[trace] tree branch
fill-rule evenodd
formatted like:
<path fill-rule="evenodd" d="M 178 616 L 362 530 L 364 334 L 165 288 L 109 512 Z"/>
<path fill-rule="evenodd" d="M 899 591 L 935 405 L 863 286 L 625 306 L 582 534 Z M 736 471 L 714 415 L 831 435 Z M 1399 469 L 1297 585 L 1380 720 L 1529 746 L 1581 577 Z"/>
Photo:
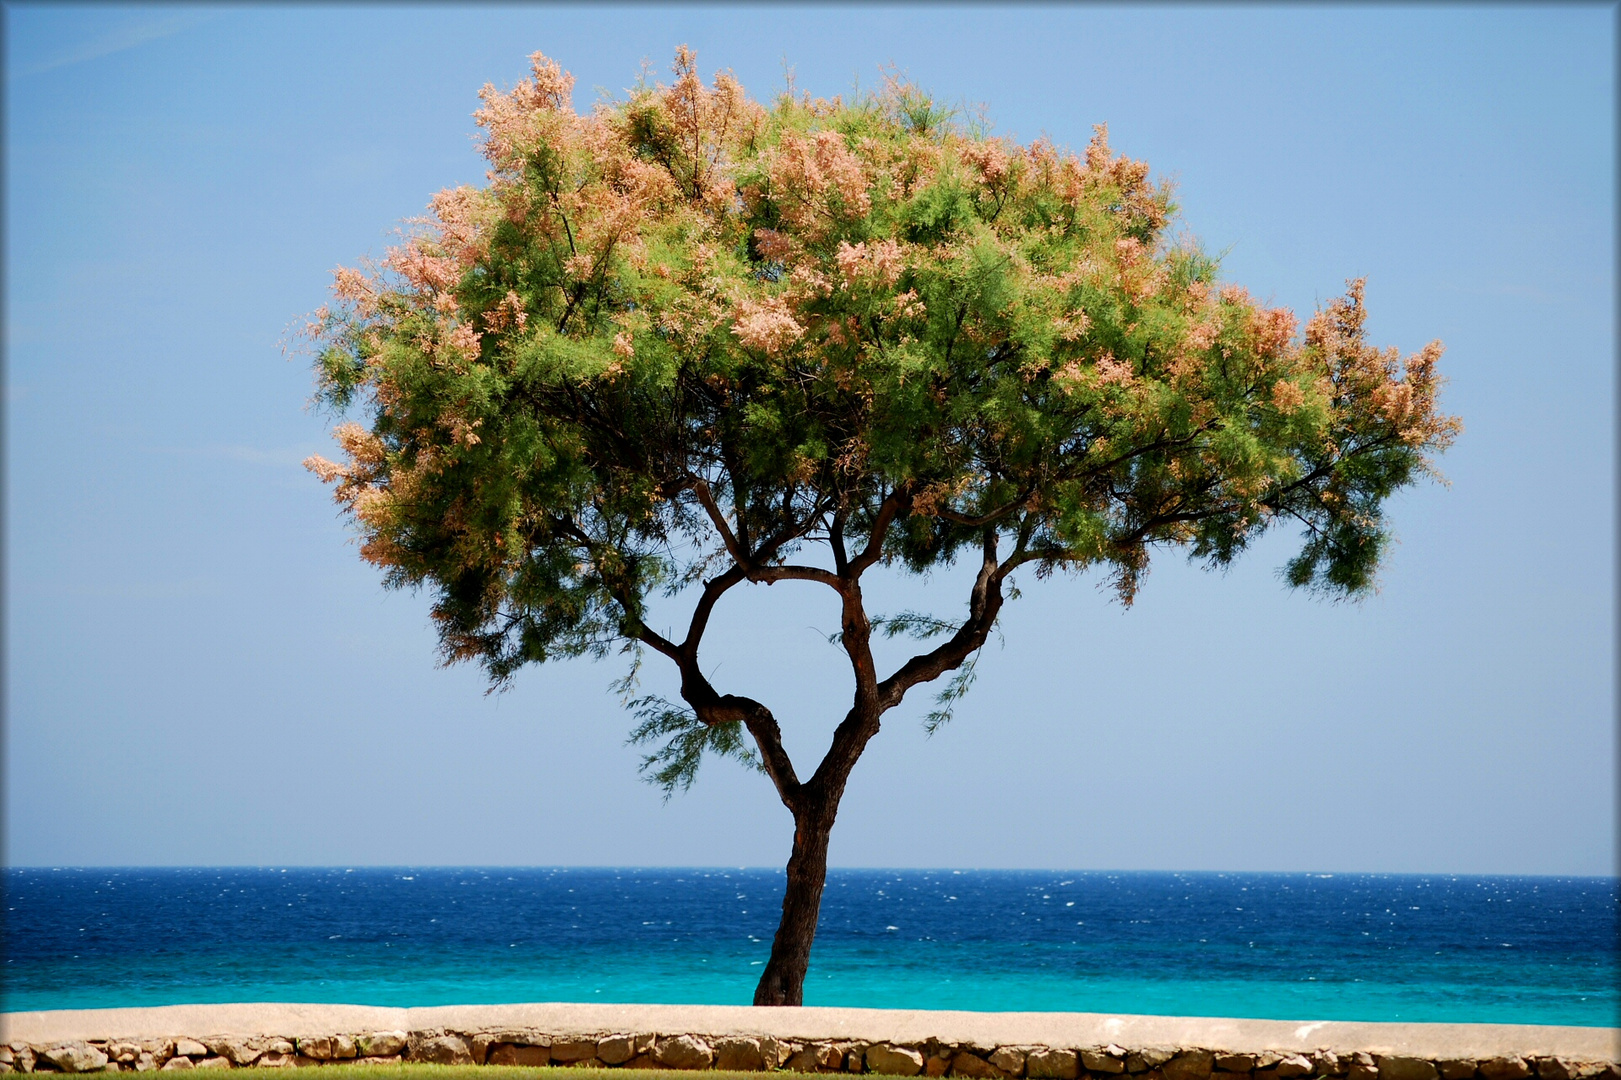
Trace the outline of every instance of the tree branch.
<path fill-rule="evenodd" d="M 970 594 L 969 617 L 952 637 L 933 650 L 913 657 L 876 687 L 879 708 L 887 709 L 899 704 L 907 691 L 916 684 L 932 680 L 957 667 L 984 644 L 1003 602 L 1000 583 L 1016 564 L 1004 568 L 998 562 L 996 532 L 987 528 L 982 543 L 982 564 Z"/>

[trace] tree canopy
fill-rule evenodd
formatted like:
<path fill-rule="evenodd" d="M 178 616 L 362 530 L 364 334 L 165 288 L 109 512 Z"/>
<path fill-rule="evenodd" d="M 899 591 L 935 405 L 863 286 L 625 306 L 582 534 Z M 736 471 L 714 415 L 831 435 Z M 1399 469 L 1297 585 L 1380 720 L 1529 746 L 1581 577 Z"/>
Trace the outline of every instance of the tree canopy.
<path fill-rule="evenodd" d="M 686 708 L 645 712 L 641 737 L 668 739 L 649 761 L 665 784 L 688 783 L 700 752 L 748 753 L 743 727 L 796 820 L 837 792 L 881 715 L 915 686 L 959 669 L 991 631 L 1013 572 L 1103 569 L 1129 604 L 1156 548 L 1224 566 L 1274 524 L 1299 529 L 1303 544 L 1282 572 L 1290 584 L 1346 596 L 1369 590 L 1389 537 L 1383 502 L 1421 476 L 1460 428 L 1437 408 L 1439 342 L 1407 358 L 1367 343 L 1361 281 L 1304 322 L 1219 280 L 1217 261 L 1173 231 L 1172 189 L 1111 148 L 1103 126 L 1078 155 L 1040 139 L 1025 146 L 966 123 L 918 88 L 892 78 L 878 92 L 822 101 L 788 89 L 766 108 L 723 72 L 706 85 L 682 48 L 671 85 L 644 84 L 583 114 L 572 108 L 572 78 L 537 52 L 531 76 L 505 92 L 486 85 L 478 113 L 490 182 L 440 192 L 407 239 L 373 267 L 337 270 L 333 302 L 316 315 L 318 399 L 361 420 L 337 427 L 343 461 L 309 460 L 362 533 L 362 553 L 393 585 L 428 588 L 445 659 L 481 662 L 496 684 L 543 660 L 645 646 L 676 662 Z M 719 691 L 699 671 L 698 647 L 715 603 L 739 583 L 818 581 L 836 590 L 856 688 L 851 711 L 815 777 L 799 781 L 765 705 Z M 962 556 L 979 567 L 965 610 L 949 620 L 907 615 L 877 628 L 943 638 L 888 674 L 874 669 L 860 578 L 875 565 L 915 574 Z M 696 599 L 680 640 L 647 624 L 649 597 L 692 586 Z"/>

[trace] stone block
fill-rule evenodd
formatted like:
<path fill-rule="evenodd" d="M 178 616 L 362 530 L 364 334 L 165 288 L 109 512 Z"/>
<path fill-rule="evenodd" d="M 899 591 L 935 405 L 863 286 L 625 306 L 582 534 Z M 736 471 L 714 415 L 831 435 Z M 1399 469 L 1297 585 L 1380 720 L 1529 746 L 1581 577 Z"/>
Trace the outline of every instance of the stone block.
<path fill-rule="evenodd" d="M 550 1052 L 551 1060 L 559 1064 L 570 1064 L 588 1059 L 596 1056 L 597 1044 L 594 1039 L 581 1039 L 559 1040 L 551 1040 Z"/>
<path fill-rule="evenodd" d="M 652 1056 L 660 1065 L 674 1069 L 707 1069 L 714 1060 L 713 1050 L 704 1040 L 693 1035 L 684 1034 L 673 1038 L 661 1039 L 655 1045 Z"/>
<path fill-rule="evenodd" d="M 729 1037 L 718 1040 L 715 1046 L 716 1056 L 716 1068 L 721 1070 L 754 1072 L 765 1070 L 767 1067 L 759 1038 L 750 1037 Z"/>
<path fill-rule="evenodd" d="M 999 1080 L 1007 1075 L 1001 1070 L 975 1055 L 965 1050 L 960 1050 L 951 1058 L 951 1075 L 969 1077 L 975 1080 Z"/>
<path fill-rule="evenodd" d="M 1034 1080 L 1075 1080 L 1079 1072 L 1079 1056 L 1074 1050 L 1037 1047 L 1029 1052 L 1026 1059 L 1026 1075 Z"/>
<path fill-rule="evenodd" d="M 1348 1062 L 1344 1061 L 1335 1051 L 1323 1049 L 1316 1052 L 1312 1057 L 1316 1075 L 1324 1077 L 1335 1077 L 1343 1075 L 1347 1071 Z"/>
<path fill-rule="evenodd" d="M 1254 1055 L 1234 1053 L 1218 1053 L 1214 1054 L 1214 1068 L 1219 1071 L 1230 1073 L 1247 1073 L 1255 1069 L 1256 1061 Z"/>
<path fill-rule="evenodd" d="M 1178 1053 L 1163 1065 L 1163 1071 L 1168 1080 L 1208 1080 L 1214 1068 L 1214 1056 L 1209 1050 L 1193 1049 Z"/>
<path fill-rule="evenodd" d="M 943 1077 L 949 1071 L 951 1060 L 948 1056 L 932 1055 L 925 1060 L 924 1075 L 930 1078 Z"/>
<path fill-rule="evenodd" d="M 446 1034 L 423 1039 L 411 1049 L 410 1060 L 442 1065 L 468 1065 L 473 1063 L 472 1055 L 466 1042 L 461 1036 Z"/>
<path fill-rule="evenodd" d="M 1439 1072 L 1432 1063 L 1423 1059 L 1401 1056 L 1388 1056 L 1380 1055 L 1377 1060 L 1377 1074 L 1380 1080 L 1438 1080 Z"/>
<path fill-rule="evenodd" d="M 402 1054 L 408 1045 L 408 1035 L 401 1031 L 385 1031 L 356 1035 L 355 1042 L 357 1057 L 364 1058 L 391 1057 Z"/>
<path fill-rule="evenodd" d="M 158 1066 L 157 1058 L 151 1052 L 143 1050 L 138 1054 L 133 1066 L 135 1071 L 143 1072 L 156 1070 Z"/>
<path fill-rule="evenodd" d="M 876 1044 L 867 1048 L 864 1057 L 867 1072 L 907 1077 L 915 1076 L 925 1071 L 924 1055 L 918 1050 L 886 1044 Z"/>
<path fill-rule="evenodd" d="M 771 1036 L 766 1035 L 759 1038 L 760 1049 L 765 1069 L 769 1071 L 781 1068 L 792 1054 L 797 1050 L 797 1044 Z"/>
<path fill-rule="evenodd" d="M 1137 1073 L 1160 1068 L 1172 1059 L 1177 1051 L 1163 1047 L 1144 1047 L 1125 1055 L 1125 1065 L 1128 1072 Z M 1103 1050 L 1109 1052 L 1119 1049 L 1111 1045 Z"/>
<path fill-rule="evenodd" d="M 1011 1077 L 1018 1077 L 1023 1075 L 1027 1056 L 1026 1051 L 1016 1047 L 998 1047 L 987 1058 L 988 1062 Z"/>
<path fill-rule="evenodd" d="M 161 1067 L 160 1071 L 166 1071 L 189 1070 L 195 1067 L 190 1057 L 182 1055 L 177 1055 L 172 1057 Z"/>
<path fill-rule="evenodd" d="M 358 1048 L 355 1038 L 350 1035 L 334 1035 L 332 1039 L 332 1060 L 350 1059 L 358 1057 Z"/>
<path fill-rule="evenodd" d="M 652 1034 L 641 1034 L 613 1035 L 598 1042 L 596 1056 L 608 1065 L 618 1065 L 644 1054 L 650 1053 L 655 1041 Z"/>
<path fill-rule="evenodd" d="M 1280 1080 L 1290 1080 L 1311 1075 L 1314 1070 L 1313 1062 L 1304 1055 L 1288 1055 L 1278 1061 L 1273 1071 Z"/>
<path fill-rule="evenodd" d="M 1571 1072 L 1564 1062 L 1557 1058 L 1546 1057 L 1532 1058 L 1531 1064 L 1540 1080 L 1571 1080 Z"/>
<path fill-rule="evenodd" d="M 491 1065 L 501 1065 L 535 1067 L 544 1066 L 550 1063 L 550 1048 L 546 1046 L 516 1045 L 509 1043 L 496 1043 L 489 1049 L 487 1063 Z"/>
<path fill-rule="evenodd" d="M 103 1051 L 83 1041 L 73 1041 L 52 1046 L 39 1054 L 39 1059 L 47 1062 L 58 1071 L 72 1073 L 99 1071 L 109 1063 L 109 1058 Z"/>
<path fill-rule="evenodd" d="M 333 1056 L 333 1039 L 327 1035 L 318 1037 L 299 1037 L 296 1042 L 296 1049 L 299 1054 L 314 1060 L 321 1061 L 330 1060 Z"/>
<path fill-rule="evenodd" d="M 1486 1080 L 1523 1080 L 1531 1075 L 1530 1066 L 1521 1058 L 1517 1056 L 1495 1057 L 1479 1064 L 1479 1071 Z"/>
<path fill-rule="evenodd" d="M 1104 1074 L 1118 1074 L 1128 1070 L 1128 1058 L 1139 1058 L 1140 1068 L 1131 1071 L 1144 1071 L 1152 1065 L 1139 1055 L 1128 1055 L 1120 1048 L 1112 1044 L 1105 1047 L 1084 1049 L 1079 1053 L 1080 1060 L 1088 1072 Z"/>
<path fill-rule="evenodd" d="M 241 1038 L 229 1037 L 211 1040 L 205 1043 L 213 1055 L 226 1058 L 232 1065 L 241 1066 L 251 1065 L 263 1052 L 262 1048 L 249 1040 Z"/>
<path fill-rule="evenodd" d="M 816 1073 L 820 1067 L 819 1055 L 814 1047 L 805 1047 L 793 1053 L 783 1067 L 790 1071 L 806 1073 Z"/>
<path fill-rule="evenodd" d="M 280 1053 L 268 1050 L 255 1061 L 254 1066 L 260 1068 L 279 1068 L 292 1067 L 294 1063 L 294 1055 L 287 1053 Z"/>

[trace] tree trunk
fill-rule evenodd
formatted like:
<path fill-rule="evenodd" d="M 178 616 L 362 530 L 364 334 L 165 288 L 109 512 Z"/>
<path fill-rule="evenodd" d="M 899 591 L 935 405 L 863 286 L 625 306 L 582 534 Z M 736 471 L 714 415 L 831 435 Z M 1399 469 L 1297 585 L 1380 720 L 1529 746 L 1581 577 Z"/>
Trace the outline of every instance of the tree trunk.
<path fill-rule="evenodd" d="M 754 995 L 753 1005 L 798 1006 L 803 1005 L 803 991 L 810 953 L 816 932 L 826 876 L 828 845 L 838 800 L 823 795 L 819 805 L 807 806 L 797 817 L 792 851 L 787 867 L 783 912 L 768 961 Z"/>

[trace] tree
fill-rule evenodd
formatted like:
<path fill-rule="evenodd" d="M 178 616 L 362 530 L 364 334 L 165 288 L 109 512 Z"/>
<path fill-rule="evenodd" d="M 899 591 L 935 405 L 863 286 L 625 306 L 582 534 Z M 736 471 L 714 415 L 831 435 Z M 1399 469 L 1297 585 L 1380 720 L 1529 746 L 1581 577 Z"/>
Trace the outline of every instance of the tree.
<path fill-rule="evenodd" d="M 308 460 L 362 534 L 361 552 L 394 587 L 429 588 L 444 661 L 478 661 L 498 687 L 531 662 L 651 650 L 676 665 L 682 703 L 635 698 L 646 773 L 669 791 L 688 786 L 706 752 L 748 760 L 768 776 L 796 822 L 781 921 L 754 1002 L 799 1005 L 822 894 L 830 832 L 850 771 L 885 717 L 913 688 L 950 675 L 930 725 L 943 720 L 1003 608 L 1016 572 L 1104 570 L 1128 605 L 1156 548 L 1222 567 L 1273 524 L 1299 526 L 1304 544 L 1282 573 L 1289 584 L 1346 596 L 1367 592 L 1387 541 L 1383 500 L 1424 473 L 1461 428 L 1437 408 L 1439 342 L 1406 359 L 1366 344 L 1361 281 L 1305 323 L 1217 280 L 1217 264 L 1194 243 L 1170 239 L 1171 191 L 1140 163 L 1112 153 L 1102 126 L 1082 155 L 990 136 L 899 79 L 847 101 L 784 92 L 768 110 L 722 72 L 706 87 L 683 47 L 671 86 L 646 83 L 582 116 L 571 107 L 572 78 L 537 52 L 532 75 L 505 93 L 486 85 L 478 113 L 490 184 L 440 192 L 416 230 L 375 267 L 335 271 L 334 302 L 312 321 L 320 402 L 367 418 L 336 427 L 344 461 Z M 699 652 L 714 607 L 736 586 L 789 580 L 825 585 L 839 604 L 854 693 L 823 760 L 802 779 L 769 706 L 711 684 Z M 868 614 L 862 581 L 875 567 L 916 574 L 960 558 L 976 570 L 959 616 Z M 679 633 L 650 626 L 648 602 L 655 590 L 692 597 L 690 619 Z M 873 635 L 912 635 L 927 642 L 893 672 L 876 669 Z"/>

